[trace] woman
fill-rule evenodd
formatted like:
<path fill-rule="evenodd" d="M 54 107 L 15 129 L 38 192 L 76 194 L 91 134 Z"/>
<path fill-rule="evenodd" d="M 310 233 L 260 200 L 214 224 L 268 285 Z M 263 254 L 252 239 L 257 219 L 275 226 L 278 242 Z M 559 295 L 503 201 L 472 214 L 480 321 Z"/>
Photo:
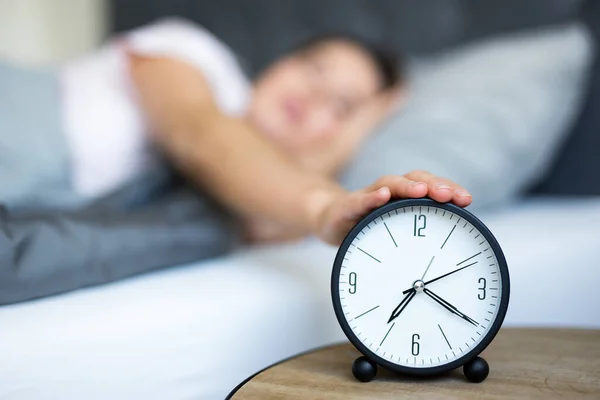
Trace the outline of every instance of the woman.
<path fill-rule="evenodd" d="M 367 134 L 396 104 L 402 91 L 393 60 L 370 46 L 349 38 L 332 36 L 313 41 L 280 58 L 250 84 L 232 52 L 206 30 L 181 20 L 169 19 L 130 32 L 91 54 L 65 64 L 59 70 L 62 93 L 60 126 L 52 130 L 36 129 L 17 137 L 7 130 L 0 132 L 1 146 L 17 155 L 0 170 L 0 201 L 13 209 L 50 208 L 79 208 L 128 184 L 137 176 L 163 170 L 163 157 L 246 223 L 253 239 L 270 240 L 311 232 L 330 243 L 339 243 L 349 229 L 360 217 L 394 197 L 428 197 L 466 207 L 471 201 L 470 193 L 454 183 L 419 171 L 402 176 L 383 177 L 371 186 L 355 193 L 347 193 L 332 178 L 349 160 Z"/>

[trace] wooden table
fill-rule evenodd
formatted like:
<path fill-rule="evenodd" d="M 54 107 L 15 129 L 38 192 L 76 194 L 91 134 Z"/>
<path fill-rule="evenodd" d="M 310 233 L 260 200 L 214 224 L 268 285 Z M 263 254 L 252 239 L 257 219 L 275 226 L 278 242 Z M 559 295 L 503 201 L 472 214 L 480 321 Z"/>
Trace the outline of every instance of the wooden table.
<path fill-rule="evenodd" d="M 320 349 L 300 355 L 267 368 L 241 384 L 230 395 L 232 400 L 309 399 L 397 399 L 401 398 L 432 399 L 587 399 L 600 400 L 600 331 L 584 330 L 534 329 L 506 329 L 501 330 L 490 346 L 484 351 L 483 356 L 490 364 L 490 376 L 481 384 L 467 383 L 460 368 L 445 376 L 423 380 L 395 375 L 380 368 L 377 377 L 370 383 L 361 383 L 355 380 L 351 373 L 352 361 L 360 355 L 349 343 Z"/>

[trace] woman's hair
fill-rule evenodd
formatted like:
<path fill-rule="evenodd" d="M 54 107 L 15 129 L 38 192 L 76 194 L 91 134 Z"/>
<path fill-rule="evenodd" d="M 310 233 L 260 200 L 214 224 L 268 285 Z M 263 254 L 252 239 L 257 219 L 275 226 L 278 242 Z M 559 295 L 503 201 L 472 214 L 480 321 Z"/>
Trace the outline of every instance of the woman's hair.
<path fill-rule="evenodd" d="M 358 36 L 349 34 L 339 33 L 334 33 L 315 36 L 303 42 L 295 48 L 298 51 L 305 51 L 318 46 L 323 43 L 333 41 L 342 41 L 349 42 L 360 47 L 366 51 L 373 61 L 382 80 L 382 90 L 389 89 L 403 81 L 402 66 L 402 58 L 385 49 L 381 45 L 373 43 Z"/>

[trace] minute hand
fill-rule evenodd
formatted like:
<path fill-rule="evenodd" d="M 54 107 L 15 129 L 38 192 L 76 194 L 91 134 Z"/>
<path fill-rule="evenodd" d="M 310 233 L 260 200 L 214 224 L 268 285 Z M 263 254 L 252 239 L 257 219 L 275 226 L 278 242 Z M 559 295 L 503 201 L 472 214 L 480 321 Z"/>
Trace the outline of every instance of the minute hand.
<path fill-rule="evenodd" d="M 475 326 L 480 325 L 476 321 L 469 317 L 465 314 L 461 312 L 454 306 L 430 290 L 424 287 L 424 293 L 430 297 L 452 313 L 456 315 Z"/>
<path fill-rule="evenodd" d="M 477 261 L 462 267 L 450 272 L 438 277 L 423 283 L 425 286 L 436 281 L 446 277 L 462 270 L 478 263 Z M 412 288 L 406 290 L 401 294 L 406 294 L 412 290 L 414 289 Z"/>

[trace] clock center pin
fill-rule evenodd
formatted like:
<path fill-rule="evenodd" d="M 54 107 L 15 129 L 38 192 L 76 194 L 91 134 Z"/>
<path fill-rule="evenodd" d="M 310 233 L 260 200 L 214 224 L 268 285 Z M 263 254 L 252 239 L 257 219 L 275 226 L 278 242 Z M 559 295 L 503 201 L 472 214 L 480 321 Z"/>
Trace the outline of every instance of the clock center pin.
<path fill-rule="evenodd" d="M 424 282 L 422 280 L 418 280 L 414 282 L 413 287 L 417 292 L 421 292 L 424 290 L 425 286 Z"/>

